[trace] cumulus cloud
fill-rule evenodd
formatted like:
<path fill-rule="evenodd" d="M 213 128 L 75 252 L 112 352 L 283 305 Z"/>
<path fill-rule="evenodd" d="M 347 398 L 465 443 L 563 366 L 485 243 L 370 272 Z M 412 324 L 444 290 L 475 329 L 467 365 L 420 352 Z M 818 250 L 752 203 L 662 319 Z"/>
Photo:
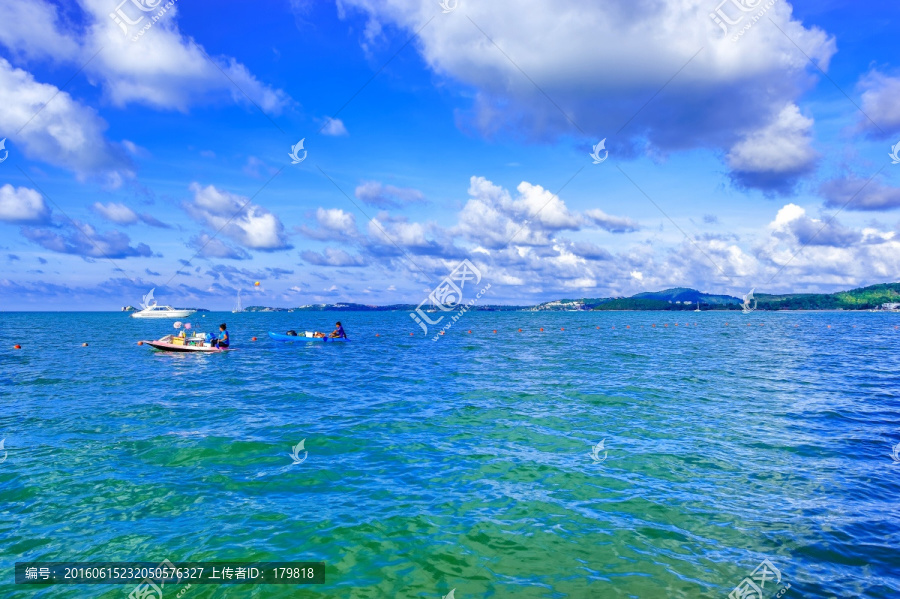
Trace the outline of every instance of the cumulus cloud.
<path fill-rule="evenodd" d="M 891 77 L 874 69 L 861 78 L 857 88 L 862 90 L 861 98 L 862 110 L 865 116 L 861 117 L 858 127 L 880 137 L 900 131 L 900 77 Z"/>
<path fill-rule="evenodd" d="M 184 202 L 184 208 L 189 215 L 199 222 L 228 237 L 246 248 L 267 251 L 290 249 L 283 225 L 277 216 L 261 206 L 249 202 L 249 198 L 218 189 L 211 185 L 204 187 L 195 182 L 190 185 L 190 189 L 194 194 L 193 202 Z"/>
<path fill-rule="evenodd" d="M 19 131 L 15 138 L 15 144 L 26 157 L 71 170 L 83 177 L 93 175 L 103 177 L 111 187 L 116 187 L 133 172 L 131 163 L 122 147 L 105 139 L 106 122 L 92 109 L 77 102 L 67 93 L 52 85 L 37 82 L 30 73 L 13 67 L 6 59 L 0 58 L 0 130 L 14 132 Z"/>
<path fill-rule="evenodd" d="M 297 231 L 308 238 L 323 241 L 349 241 L 357 237 L 358 231 L 354 215 L 341 209 L 327 209 L 319 207 L 315 214 L 316 228 L 305 225 L 298 226 Z"/>
<path fill-rule="evenodd" d="M 733 43 L 708 16 L 714 6 L 695 0 L 652 1 L 636 4 L 629 0 L 587 3 L 577 0 L 522 4 L 513 0 L 467 3 L 464 18 L 445 18 L 420 30 L 417 47 L 433 72 L 472 91 L 473 105 L 460 119 L 461 126 L 487 135 L 523 134 L 542 140 L 576 132 L 595 141 L 609 136 L 608 144 L 622 156 L 635 151 L 633 145 L 644 140 L 665 152 L 700 147 L 728 150 L 740 141 L 740 131 L 758 131 L 777 118 L 780 108 L 794 103 L 814 82 L 807 57 L 796 49 L 800 46 L 813 62 L 825 69 L 836 50 L 835 40 L 816 27 L 807 27 L 793 17 L 790 2 L 780 0 L 739 44 Z M 434 6 L 415 0 L 342 0 L 342 6 L 362 12 L 369 20 L 363 35 L 364 47 L 378 46 L 386 24 L 417 32 L 433 15 Z M 668 82 L 660 97 L 644 106 Z M 606 50 L 595 51 L 599 39 Z"/>
<path fill-rule="evenodd" d="M 518 196 L 514 199 L 508 191 L 482 177 L 471 177 L 468 192 L 470 197 L 459 216 L 459 223 L 456 230 L 472 241 L 487 248 L 500 248 L 512 242 L 521 245 L 546 245 L 553 233 L 566 229 L 577 230 L 582 222 L 581 217 L 572 213 L 561 199 L 539 185 L 523 182 L 517 188 Z"/>
<path fill-rule="evenodd" d="M 160 109 L 186 111 L 193 105 L 210 103 L 229 96 L 236 102 L 252 107 L 254 103 L 268 114 L 279 114 L 291 100 L 284 92 L 261 83 L 243 64 L 228 56 L 211 56 L 192 38 L 180 32 L 177 19 L 179 7 L 176 3 L 136 42 L 131 41 L 134 35 L 151 17 L 130 2 L 120 6 L 130 20 L 144 19 L 126 35 L 109 15 L 116 7 L 105 0 L 83 0 L 79 5 L 85 25 L 77 28 L 61 21 L 54 6 L 44 0 L 5 0 L 4 5 L 7 26 L 0 26 L 0 42 L 14 53 L 50 59 L 83 67 L 91 82 L 101 87 L 110 102 L 117 106 L 137 103 Z M 27 36 L 17 23 L 28 23 Z"/>
<path fill-rule="evenodd" d="M 361 256 L 354 256 L 343 250 L 332 248 L 325 248 L 324 252 L 306 251 L 301 252 L 301 256 L 303 260 L 311 264 L 319 266 L 352 267 L 361 267 L 367 265 L 367 261 Z"/>
<path fill-rule="evenodd" d="M 130 238 L 125 234 L 118 231 L 100 232 L 88 224 L 75 221 L 54 229 L 46 228 L 22 227 L 21 232 L 24 237 L 46 249 L 59 253 L 76 255 L 81 257 L 118 259 L 132 257 L 148 257 L 153 255 L 150 247 L 143 243 L 139 243 L 132 248 Z"/>
<path fill-rule="evenodd" d="M 793 237 L 801 246 L 812 245 L 839 247 L 843 248 L 851 246 L 862 239 L 861 233 L 844 227 L 834 219 L 824 221 L 808 217 L 805 210 L 801 207 L 794 204 L 786 204 L 777 214 L 775 219 L 770 226 L 776 235 L 783 238 L 788 235 Z"/>
<path fill-rule="evenodd" d="M 355 188 L 355 197 L 368 205 L 383 209 L 392 208 L 398 208 L 408 204 L 424 202 L 424 196 L 420 191 L 412 188 L 402 188 L 391 185 L 386 185 L 376 181 L 366 181 Z"/>
<path fill-rule="evenodd" d="M 802 115 L 796 105 L 791 104 L 784 107 L 774 120 L 761 128 L 748 134 L 730 150 L 727 156 L 728 165 L 733 169 L 732 178 L 740 186 L 760 189 L 767 192 L 785 194 L 792 191 L 800 177 L 813 171 L 820 155 L 811 147 L 813 120 Z"/>
<path fill-rule="evenodd" d="M 827 181 L 820 186 L 819 193 L 826 199 L 825 206 L 843 208 L 847 210 L 866 211 L 883 211 L 900 208 L 900 188 L 885 185 L 876 179 L 868 182 L 864 179 L 853 175 Z"/>
<path fill-rule="evenodd" d="M 46 204 L 42 195 L 35 190 L 24 187 L 15 188 L 10 184 L 5 184 L 0 189 L 0 221 L 15 224 L 26 224 L 37 225 L 49 223 L 51 214 L 51 210 Z"/>

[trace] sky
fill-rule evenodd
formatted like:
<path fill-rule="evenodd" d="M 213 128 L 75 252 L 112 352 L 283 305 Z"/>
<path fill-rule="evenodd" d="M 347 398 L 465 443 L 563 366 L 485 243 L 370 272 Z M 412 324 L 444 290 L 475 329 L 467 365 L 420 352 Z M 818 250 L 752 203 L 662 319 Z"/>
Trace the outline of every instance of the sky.
<path fill-rule="evenodd" d="M 691 287 L 713 293 L 830 292 L 900 279 L 900 159 L 900 103 L 896 34 L 900 7 L 891 3 L 764 0 L 610 0 L 605 2 L 512 0 L 272 0 L 260 3 L 165 0 L 0 1 L 0 286 L 0 310 L 115 310 L 138 303 L 151 288 L 160 304 L 230 310 L 240 289 L 244 304 L 289 307 L 316 303 L 419 304 L 464 263 L 488 291 L 479 302 L 522 305 L 562 298 L 609 297 L 674 287 Z M 474 297 L 471 279 L 461 294 Z"/>

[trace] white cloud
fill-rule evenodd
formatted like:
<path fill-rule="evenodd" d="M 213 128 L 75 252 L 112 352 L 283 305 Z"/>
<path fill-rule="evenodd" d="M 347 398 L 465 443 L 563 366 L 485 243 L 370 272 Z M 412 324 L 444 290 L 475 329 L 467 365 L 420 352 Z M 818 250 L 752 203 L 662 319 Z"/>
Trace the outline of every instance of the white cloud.
<path fill-rule="evenodd" d="M 93 204 L 92 209 L 106 219 L 117 224 L 128 225 L 138 222 L 138 215 L 130 208 L 120 203 L 111 202 L 107 204 L 97 202 Z"/>
<path fill-rule="evenodd" d="M 15 188 L 10 184 L 5 184 L 0 189 L 0 221 L 15 224 L 44 224 L 49 222 L 51 212 L 40 193 L 35 190 L 24 187 Z"/>
<path fill-rule="evenodd" d="M 104 175 L 114 188 L 123 178 L 131 175 L 131 164 L 122 148 L 109 142 L 104 136 L 107 125 L 94 110 L 77 102 L 67 93 L 52 85 L 37 82 L 30 73 L 13 67 L 4 59 L 0 57 L 0 130 L 14 132 L 21 130 L 14 138 L 14 149 L 20 149 L 26 157 L 71 170 L 81 176 Z"/>
<path fill-rule="evenodd" d="M 595 225 L 603 229 L 613 233 L 624 233 L 637 231 L 640 228 L 637 222 L 627 217 L 620 217 L 609 215 L 599 209 L 590 209 L 585 212 L 585 216 Z"/>
<path fill-rule="evenodd" d="M 431 70 L 474 91 L 472 113 L 461 118 L 462 127 L 478 129 L 484 136 L 505 133 L 541 138 L 577 133 L 595 141 L 609 136 L 608 144 L 621 155 L 636 151 L 632 146 L 645 139 L 664 151 L 703 147 L 725 150 L 739 141 L 739 130 L 754 131 L 772 122 L 781 107 L 795 102 L 814 81 L 807 57 L 796 49 L 799 45 L 814 63 L 825 69 L 836 50 L 834 39 L 815 27 L 806 27 L 793 17 L 790 2 L 779 0 L 739 43 L 733 43 L 708 16 L 715 6 L 704 0 L 678 0 L 635 3 L 631 0 L 586 3 L 580 0 L 561 0 L 546 3 L 499 0 L 466 4 L 464 18 L 443 18 L 420 30 L 417 47 Z M 342 0 L 342 6 L 357 8 L 369 17 L 364 46 L 379 43 L 385 23 L 416 32 L 434 15 L 434 4 L 417 0 Z M 668 82 L 662 95 L 645 105 Z M 579 126 L 570 124 L 563 112 Z M 619 136 L 612 135 L 627 124 Z"/>
<path fill-rule="evenodd" d="M 738 183 L 750 187 L 755 187 L 769 191 L 790 191 L 798 177 L 812 171 L 819 156 L 817 152 L 811 148 L 813 120 L 802 115 L 796 105 L 790 104 L 783 108 L 774 120 L 761 128 L 746 135 L 744 139 L 733 146 L 727 157 L 728 164 L 733 170 L 733 176 Z"/>
<path fill-rule="evenodd" d="M 278 114 L 291 102 L 287 95 L 258 81 L 243 64 L 230 57 L 205 56 L 205 50 L 191 38 L 181 33 L 177 23 L 178 3 L 174 4 L 137 42 L 130 41 L 134 34 L 126 36 L 109 15 L 117 6 L 107 0 L 82 0 L 79 5 L 88 24 L 77 28 L 60 22 L 55 6 L 43 0 L 5 0 L 4 15 L 8 26 L 0 27 L 0 41 L 14 53 L 45 57 L 84 68 L 91 82 L 101 87 L 112 104 L 119 106 L 136 103 L 159 109 L 172 109 L 186 112 L 190 106 L 215 102 L 224 97 L 231 97 L 235 102 L 249 106 L 255 104 L 268 114 Z M 142 24 L 148 22 L 151 16 L 127 2 L 121 7 L 133 19 L 144 17 Z M 23 19 L 9 18 L 8 8 Z M 28 23 L 27 32 L 22 27 L 17 24 Z"/>
<path fill-rule="evenodd" d="M 0 43 L 16 54 L 30 59 L 47 58 L 77 55 L 80 49 L 78 43 L 68 32 L 69 28 L 60 21 L 57 7 L 52 4 L 34 0 L 3 0 L 1 9 L 4 17 L 0 22 Z"/>
<path fill-rule="evenodd" d="M 862 110 L 868 118 L 862 116 L 858 128 L 868 130 L 873 133 L 895 133 L 900 131 L 900 77 L 891 77 L 873 69 L 862 78 L 857 86 L 863 90 L 861 98 Z"/>
<path fill-rule="evenodd" d="M 220 231 L 226 236 L 247 248 L 268 251 L 286 249 L 290 248 L 282 223 L 275 215 L 259 205 L 250 203 L 248 198 L 217 189 L 212 184 L 205 187 L 195 182 L 190 185 L 190 189 L 194 194 L 193 202 L 184 203 L 184 207 L 190 216 L 216 231 Z"/>
<path fill-rule="evenodd" d="M 345 136 L 349 134 L 342 120 L 338 119 L 328 118 L 325 125 L 322 130 L 322 134 L 330 136 Z"/>

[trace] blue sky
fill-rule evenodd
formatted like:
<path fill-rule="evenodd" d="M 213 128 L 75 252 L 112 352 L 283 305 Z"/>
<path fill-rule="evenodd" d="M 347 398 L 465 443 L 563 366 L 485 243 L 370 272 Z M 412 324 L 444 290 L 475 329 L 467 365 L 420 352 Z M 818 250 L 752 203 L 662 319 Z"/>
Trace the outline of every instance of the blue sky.
<path fill-rule="evenodd" d="M 35 0 L 0 0 L 0 134 L 8 153 L 0 168 L 0 309 L 119 309 L 155 287 L 160 303 L 230 309 L 239 288 L 246 304 L 289 306 L 323 302 L 418 303 L 464 258 L 476 266 L 492 288 L 483 303 L 529 303 L 564 297 L 615 296 L 684 285 L 716 293 L 831 291 L 899 279 L 900 265 L 900 167 L 888 156 L 900 139 L 900 71 L 896 63 L 897 6 L 841 2 L 729 1 L 559 2 L 363 0 L 232 3 L 86 0 L 61 4 Z M 294 165 L 288 153 L 303 138 L 307 158 Z M 588 155 L 601 139 L 606 141 L 599 165 Z M 109 13 L 137 23 L 121 30 Z M 720 28 L 710 14 L 735 24 Z"/>

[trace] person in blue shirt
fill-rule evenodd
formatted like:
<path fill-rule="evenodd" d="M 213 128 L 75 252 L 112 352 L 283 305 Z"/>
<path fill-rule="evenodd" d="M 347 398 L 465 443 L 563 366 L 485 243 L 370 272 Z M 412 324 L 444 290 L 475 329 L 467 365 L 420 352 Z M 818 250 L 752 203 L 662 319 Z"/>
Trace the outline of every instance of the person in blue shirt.
<path fill-rule="evenodd" d="M 227 330 L 227 325 L 224 323 L 219 326 L 220 331 L 218 339 L 216 341 L 216 347 L 223 348 L 228 348 L 230 344 L 230 338 L 229 334 Z"/>
<path fill-rule="evenodd" d="M 336 324 L 336 329 L 329 335 L 333 338 L 345 338 L 346 340 L 347 336 L 339 320 Z"/>

